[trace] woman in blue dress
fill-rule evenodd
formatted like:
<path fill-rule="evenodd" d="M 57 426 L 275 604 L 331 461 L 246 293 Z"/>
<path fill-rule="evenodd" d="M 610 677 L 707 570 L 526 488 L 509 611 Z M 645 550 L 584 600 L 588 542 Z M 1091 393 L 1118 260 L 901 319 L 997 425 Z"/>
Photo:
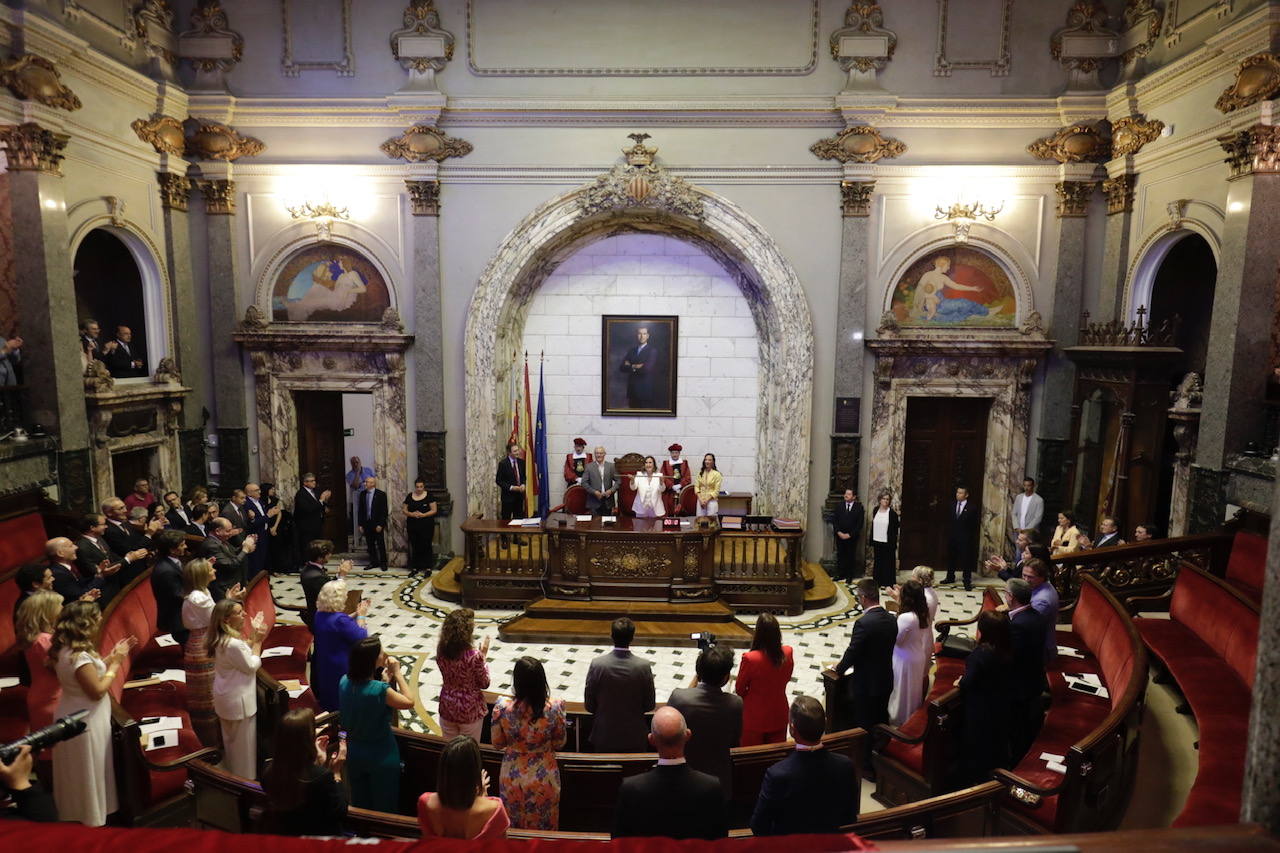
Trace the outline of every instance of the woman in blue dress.
<path fill-rule="evenodd" d="M 354 646 L 368 635 L 364 620 L 369 606 L 368 600 L 361 601 L 354 617 L 344 612 L 347 595 L 346 581 L 339 579 L 324 584 L 317 597 L 317 610 L 313 622 L 314 652 L 311 670 L 311 687 L 318 703 L 324 711 L 338 710 L 338 682 L 347 671 L 350 653 Z"/>
<path fill-rule="evenodd" d="M 375 636 L 360 640 L 351 651 L 348 673 L 340 678 L 339 693 L 341 725 L 347 736 L 346 776 L 351 789 L 351 804 L 357 807 L 393 813 L 398 813 L 399 787 L 401 771 L 399 749 L 391 728 L 397 711 L 412 709 L 414 701 L 400 668 L 399 660 L 384 653 L 379 639 Z M 385 674 L 386 682 L 379 677 L 379 667 Z"/>

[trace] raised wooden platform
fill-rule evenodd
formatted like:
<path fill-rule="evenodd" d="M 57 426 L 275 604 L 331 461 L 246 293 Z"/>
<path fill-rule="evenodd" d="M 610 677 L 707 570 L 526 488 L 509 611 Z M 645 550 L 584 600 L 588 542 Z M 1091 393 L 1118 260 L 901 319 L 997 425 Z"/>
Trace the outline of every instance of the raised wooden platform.
<path fill-rule="evenodd" d="M 735 617 L 733 609 L 721 601 L 705 602 L 651 602 L 635 600 L 599 601 L 574 601 L 543 598 L 528 605 L 522 614 L 502 624 L 497 634 L 506 642 L 609 643 L 612 621 L 621 616 L 629 616 L 636 624 L 635 644 L 645 646 L 691 646 L 690 633 L 709 631 L 716 635 L 717 642 L 735 648 L 749 648 L 753 632 Z"/>

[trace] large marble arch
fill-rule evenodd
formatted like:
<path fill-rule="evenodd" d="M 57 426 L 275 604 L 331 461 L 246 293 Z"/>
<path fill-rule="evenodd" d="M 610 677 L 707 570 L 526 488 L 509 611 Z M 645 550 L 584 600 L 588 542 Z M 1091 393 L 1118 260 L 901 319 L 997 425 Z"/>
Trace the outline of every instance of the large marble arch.
<path fill-rule="evenodd" d="M 555 197 L 532 212 L 506 237 L 482 275 L 473 296 L 467 321 L 465 348 L 466 450 L 469 512 L 496 513 L 497 495 L 492 482 L 494 460 L 500 455 L 505 404 L 498 396 L 506 386 L 511 359 L 500 356 L 517 350 L 531 296 L 555 267 L 583 245 L 619 233 L 633 231 L 662 233 L 693 242 L 715 257 L 736 279 L 751 308 L 760 344 L 760 394 L 757 413 L 758 488 L 755 505 L 759 512 L 807 518 L 813 366 L 813 333 L 809 307 L 797 275 L 774 241 L 755 220 L 728 199 L 669 176 L 657 166 L 619 166 L 595 182 Z M 647 180 L 652 188 L 637 185 L 636 180 Z"/>

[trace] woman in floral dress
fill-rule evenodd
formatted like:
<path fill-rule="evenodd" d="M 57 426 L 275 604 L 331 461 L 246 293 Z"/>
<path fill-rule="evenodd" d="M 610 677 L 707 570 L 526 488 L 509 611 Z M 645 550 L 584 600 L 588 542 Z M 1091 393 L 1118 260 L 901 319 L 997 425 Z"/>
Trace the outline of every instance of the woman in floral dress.
<path fill-rule="evenodd" d="M 526 655 L 515 662 L 513 673 L 513 696 L 500 698 L 493 709 L 491 732 L 493 745 L 504 750 L 498 789 L 513 827 L 525 829 L 558 830 L 561 782 L 554 752 L 566 743 L 566 723 L 563 699 L 549 699 L 547 683 L 542 663 Z"/>

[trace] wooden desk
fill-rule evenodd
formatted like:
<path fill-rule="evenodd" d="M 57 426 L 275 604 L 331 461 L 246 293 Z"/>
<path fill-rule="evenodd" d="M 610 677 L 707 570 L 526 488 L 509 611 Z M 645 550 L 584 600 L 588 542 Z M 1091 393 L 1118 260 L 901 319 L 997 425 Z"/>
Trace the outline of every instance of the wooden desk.
<path fill-rule="evenodd" d="M 581 600 L 635 599 L 653 601 L 699 601 L 715 598 L 714 571 L 715 546 L 719 533 L 718 524 L 700 529 L 693 525 L 663 530 L 661 519 L 619 517 L 615 524 L 607 525 L 596 517 L 584 522 L 569 521 L 569 526 L 561 527 L 548 525 L 545 530 L 548 557 L 546 590 L 548 597 Z"/>
<path fill-rule="evenodd" d="M 749 492 L 730 492 L 718 497 L 719 514 L 724 515 L 746 516 L 751 514 L 753 494 Z"/>

